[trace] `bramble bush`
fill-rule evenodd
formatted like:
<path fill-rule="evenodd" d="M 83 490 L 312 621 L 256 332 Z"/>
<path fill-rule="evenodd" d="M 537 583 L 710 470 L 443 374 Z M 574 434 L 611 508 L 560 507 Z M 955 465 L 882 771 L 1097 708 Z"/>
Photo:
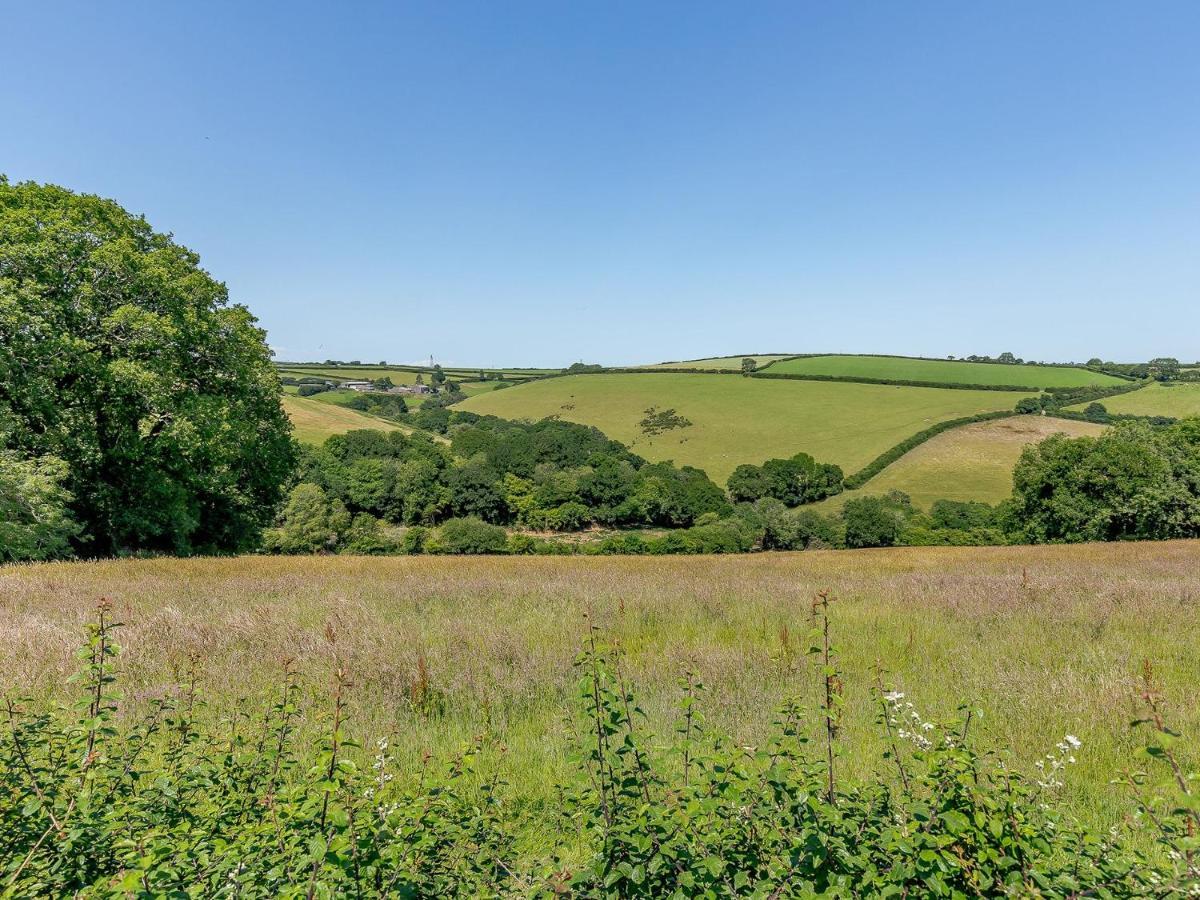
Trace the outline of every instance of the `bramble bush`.
<path fill-rule="evenodd" d="M 1133 724 L 1150 731 L 1144 754 L 1155 770 L 1126 774 L 1137 821 L 1155 838 L 1152 850 L 1119 828 L 1098 835 L 1081 829 L 1061 810 L 1058 795 L 1081 744 L 1066 734 L 1028 779 L 975 745 L 969 708 L 948 726 L 931 722 L 877 670 L 873 682 L 884 752 L 870 776 L 853 782 L 840 769 L 845 679 L 831 635 L 830 596 L 822 594 L 812 603 L 810 641 L 819 699 L 810 711 L 791 701 L 781 709 L 772 736 L 757 746 L 739 746 L 706 726 L 700 682 L 693 671 L 681 672 L 677 725 L 667 741 L 648 734 L 620 653 L 590 627 L 575 666 L 578 673 L 577 776 L 550 806 L 532 809 L 508 798 L 488 759 L 504 750 L 495 734 L 480 735 L 443 765 L 426 760 L 415 772 L 400 769 L 383 737 L 368 750 L 348 738 L 347 712 L 352 680 L 331 627 L 325 629 L 334 677 L 322 710 L 307 706 L 292 662 L 282 663 L 277 693 L 261 708 L 208 710 L 194 656 L 180 686 L 131 710 L 117 690 L 119 648 L 109 602 L 103 600 L 79 656 L 75 704 L 48 709 L 30 700 L 6 701 L 7 726 L 0 737 L 0 889 L 4 896 L 421 897 L 1043 897 L 1188 897 L 1200 892 L 1200 815 L 1195 774 L 1184 771 L 1148 665 L 1141 697 L 1147 715 Z M 434 714 L 441 698 L 425 676 L 406 698 L 421 715 Z M 562 843 L 548 850 L 531 849 L 522 836 L 550 825 Z M 297 738 L 302 724 L 320 725 L 325 736 L 314 751 L 304 750 Z"/>

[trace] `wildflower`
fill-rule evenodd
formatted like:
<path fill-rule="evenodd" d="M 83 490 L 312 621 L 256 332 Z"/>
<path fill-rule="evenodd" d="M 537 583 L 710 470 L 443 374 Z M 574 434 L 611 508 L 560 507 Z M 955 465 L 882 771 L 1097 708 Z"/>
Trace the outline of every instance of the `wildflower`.
<path fill-rule="evenodd" d="M 1072 749 L 1079 749 L 1081 746 L 1081 741 L 1074 735 L 1069 734 L 1065 736 L 1065 741 L 1069 744 Z"/>

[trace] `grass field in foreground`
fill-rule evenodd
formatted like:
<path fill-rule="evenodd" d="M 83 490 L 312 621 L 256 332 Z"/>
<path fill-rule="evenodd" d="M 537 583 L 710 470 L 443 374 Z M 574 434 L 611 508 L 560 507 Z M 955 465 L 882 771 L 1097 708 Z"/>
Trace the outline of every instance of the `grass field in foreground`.
<path fill-rule="evenodd" d="M 1156 415 L 1180 418 L 1200 415 L 1200 383 L 1183 383 L 1169 384 L 1153 383 L 1138 390 L 1099 400 L 1110 413 L 1137 415 Z M 1083 410 L 1089 404 L 1080 404 L 1072 409 Z"/>
<path fill-rule="evenodd" d="M 351 430 L 367 428 L 387 431 L 398 430 L 399 426 L 376 417 L 329 402 L 322 402 L 313 398 L 303 398 L 286 393 L 282 400 L 284 409 L 292 421 L 295 436 L 300 442 L 319 444 L 331 435 L 344 433 Z"/>
<path fill-rule="evenodd" d="M 787 359 L 773 364 L 764 371 L 777 374 L 803 374 L 987 385 L 1006 385 L 1036 388 L 1121 384 L 1126 382 L 1115 377 L 1078 368 L 1026 365 L 1011 365 L 962 361 L 916 359 L 904 357 L 885 357 L 841 355 Z"/>
<path fill-rule="evenodd" d="M 190 653 L 198 653 L 208 716 L 228 716 L 237 697 L 252 697 L 251 715 L 261 716 L 261 697 L 276 684 L 283 659 L 292 657 L 304 677 L 306 703 L 327 705 L 332 653 L 323 635 L 329 623 L 354 684 L 347 735 L 369 748 L 385 733 L 404 763 L 416 766 L 424 749 L 442 760 L 479 732 L 491 729 L 509 750 L 498 761 L 514 793 L 532 800 L 548 797 L 574 762 L 567 753 L 575 680 L 571 662 L 586 632 L 585 613 L 628 653 L 627 671 L 660 741 L 671 741 L 679 674 L 692 664 L 707 688 L 702 702 L 711 726 L 751 746 L 763 736 L 782 698 L 799 695 L 811 709 L 821 674 L 805 655 L 810 600 L 818 589 L 834 591 L 833 630 L 847 691 L 839 767 L 850 776 L 880 751 L 868 690 L 877 662 L 928 718 L 951 718 L 961 701 L 983 712 L 972 726 L 984 747 L 1010 748 L 1024 770 L 1069 732 L 1084 742 L 1064 789 L 1074 810 L 1089 823 L 1106 824 L 1128 806 L 1108 780 L 1132 764 L 1137 738 L 1129 729 L 1139 668 L 1149 658 L 1164 685 L 1169 720 L 1184 734 L 1180 746 L 1193 760 L 1200 731 L 1195 685 L 1200 682 L 1200 620 L 1195 572 L 1200 568 L 1200 541 L 1048 547 L 928 548 L 713 557 L 606 558 L 258 557 L 223 559 L 102 561 L 2 567 L 0 583 L 9 638 L 0 645 L 3 692 L 63 698 L 82 628 L 99 596 L 109 597 L 123 626 L 120 691 L 127 704 L 145 704 L 176 681 Z M 425 713 L 413 707 L 424 669 L 427 679 Z"/>
<path fill-rule="evenodd" d="M 996 503 L 1012 494 L 1012 472 L 1024 447 L 1057 433 L 1078 436 L 1099 434 L 1104 427 L 1090 423 L 1039 416 L 1026 415 L 969 425 L 943 432 L 904 455 L 857 491 L 844 492 L 818 505 L 823 512 L 840 509 L 848 499 L 898 490 L 908 494 L 918 507 L 928 510 L 933 501 L 942 499 Z"/>
<path fill-rule="evenodd" d="M 652 461 L 668 459 L 702 468 L 721 485 L 737 465 L 808 452 L 820 461 L 836 463 L 851 473 L 908 436 L 938 422 L 986 411 L 1011 409 L 1025 393 L 1017 393 L 743 378 L 730 376 L 673 373 L 645 374 L 580 375 L 534 382 L 468 399 L 457 408 L 501 417 L 538 419 L 548 416 L 593 425 Z M 673 408 L 694 425 L 650 437 L 638 426 L 651 406 L 662 410 Z"/>
<path fill-rule="evenodd" d="M 746 357 L 734 356 L 683 361 L 667 362 L 655 364 L 650 367 L 663 369 L 686 368 L 719 369 L 740 370 L 743 359 L 750 358 L 754 360 L 757 366 L 762 366 L 769 362 L 787 358 L 787 354 L 777 354 L 773 355 L 753 355 Z"/>

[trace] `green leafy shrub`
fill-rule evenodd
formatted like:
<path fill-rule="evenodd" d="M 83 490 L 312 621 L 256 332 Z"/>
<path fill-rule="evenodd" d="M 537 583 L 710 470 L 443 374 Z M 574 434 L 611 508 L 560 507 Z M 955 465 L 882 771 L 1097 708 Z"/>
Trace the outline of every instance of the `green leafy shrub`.
<path fill-rule="evenodd" d="M 426 543 L 426 551 L 433 553 L 458 554 L 492 554 L 505 552 L 507 548 L 507 534 L 503 528 L 487 523 L 477 517 L 462 517 L 448 520 L 439 527 L 434 536 Z"/>
<path fill-rule="evenodd" d="M 484 763 L 503 752 L 495 735 L 478 736 L 450 760 L 400 768 L 384 737 L 363 748 L 350 737 L 353 683 L 331 627 L 326 634 L 334 677 L 327 696 L 308 699 L 290 662 L 282 663 L 277 693 L 269 701 L 209 712 L 193 660 L 179 687 L 131 709 L 117 691 L 119 649 L 109 603 L 103 603 L 80 656 L 76 704 L 52 708 L 31 699 L 7 702 L 7 725 L 0 738 L 0 876 L 7 896 L 452 897 L 621 898 L 710 897 L 812 898 L 891 897 L 1185 898 L 1200 892 L 1196 782 L 1165 719 L 1152 671 L 1146 666 L 1141 689 L 1146 768 L 1122 776 L 1132 799 L 1130 812 L 1156 843 L 1147 854 L 1120 825 L 1101 835 L 1084 831 L 1061 811 L 1059 798 L 1082 744 L 1070 734 L 1048 749 L 1035 776 L 1025 778 L 998 755 L 977 750 L 973 709 L 944 724 L 926 719 L 915 702 L 877 676 L 871 700 L 877 710 L 878 761 L 854 781 L 842 772 L 843 673 L 831 634 L 827 594 L 813 604 L 812 650 L 815 703 L 785 702 L 771 734 L 756 747 L 728 739 L 707 724 L 703 685 L 692 670 L 680 672 L 677 724 L 666 740 L 649 734 L 622 656 L 591 631 L 577 660 L 575 776 L 563 785 L 559 801 L 531 810 L 512 797 Z M 439 715 L 444 696 L 421 655 L 405 698 L 419 716 Z M 557 828 L 565 839 L 547 851 L 531 851 L 525 836 Z M 311 748 L 296 738 L 302 723 L 325 735 Z"/>

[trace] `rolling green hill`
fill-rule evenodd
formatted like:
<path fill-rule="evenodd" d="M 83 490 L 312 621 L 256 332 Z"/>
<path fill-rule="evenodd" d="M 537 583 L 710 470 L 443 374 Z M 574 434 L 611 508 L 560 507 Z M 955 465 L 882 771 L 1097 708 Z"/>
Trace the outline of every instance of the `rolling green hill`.
<path fill-rule="evenodd" d="M 1005 385 L 1031 388 L 1074 387 L 1089 385 L 1112 385 L 1125 383 L 1122 379 L 1081 368 L 1052 366 L 1020 365 L 880 356 L 830 355 L 787 359 L 773 363 L 765 368 L 766 373 L 868 378 L 980 385 Z"/>
<path fill-rule="evenodd" d="M 1167 416 L 1178 418 L 1200 415 L 1200 383 L 1186 383 L 1164 384 L 1156 382 L 1138 390 L 1099 400 L 1110 413 L 1130 415 Z M 1088 404 L 1080 404 L 1071 409 L 1083 410 Z"/>
<path fill-rule="evenodd" d="M 755 379 L 717 375 L 662 373 L 617 374 L 613 373 L 547 379 L 473 397 L 457 405 L 458 409 L 516 419 L 553 416 L 595 426 L 646 458 L 697 466 L 721 484 L 737 465 L 804 452 L 853 472 L 899 441 L 935 423 L 987 411 L 1011 409 L 1026 392 L 950 390 L 879 385 Z M 673 409 L 693 425 L 650 435 L 639 425 L 652 407 L 660 411 Z"/>
<path fill-rule="evenodd" d="M 1024 415 L 958 427 L 940 434 L 910 451 L 856 491 L 844 492 L 815 506 L 823 511 L 839 510 L 848 499 L 898 490 L 908 494 L 916 506 L 926 510 L 937 499 L 996 503 L 1011 495 L 1013 469 L 1023 449 L 1054 434 L 1066 434 L 1072 436 L 1096 435 L 1103 431 L 1103 425 L 1032 415 Z"/>

